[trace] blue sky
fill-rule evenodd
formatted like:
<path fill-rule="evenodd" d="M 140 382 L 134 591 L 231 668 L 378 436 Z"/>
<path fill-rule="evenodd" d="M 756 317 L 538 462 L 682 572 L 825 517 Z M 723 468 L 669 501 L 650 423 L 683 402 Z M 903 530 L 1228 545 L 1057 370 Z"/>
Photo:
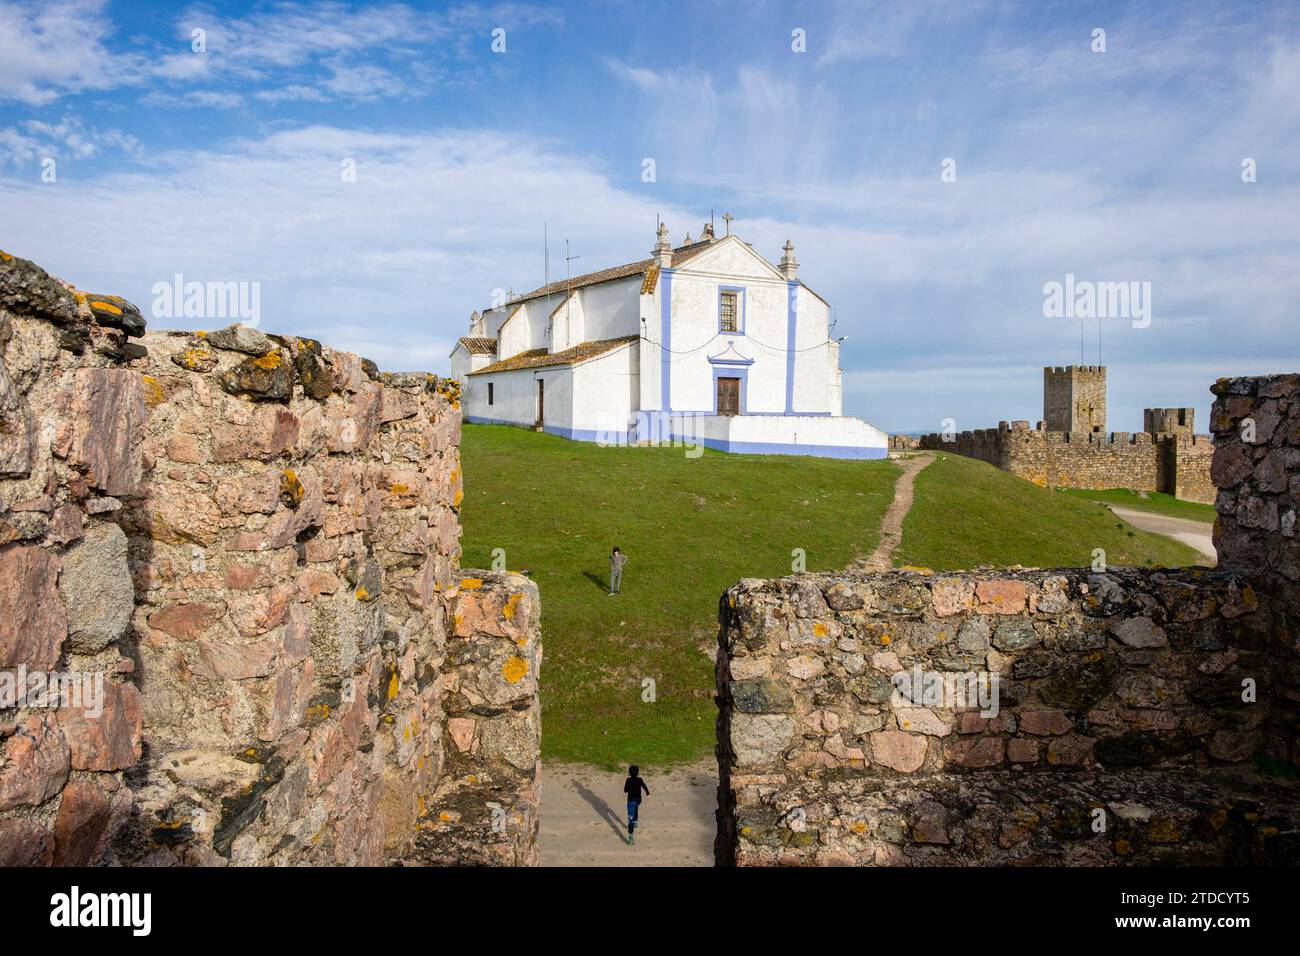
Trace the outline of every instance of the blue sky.
<path fill-rule="evenodd" d="M 550 231 L 552 275 L 563 275 L 563 239 L 571 240 L 575 273 L 647 257 L 660 214 L 677 242 L 715 213 L 772 260 L 792 238 L 805 282 L 832 303 L 843 350 L 845 410 L 891 430 L 984 427 L 1001 419 L 1041 417 L 1041 366 L 1102 359 L 1110 368 L 1110 427 L 1137 431 L 1144 405 L 1196 405 L 1203 426 L 1216 376 L 1300 369 L 1300 10 L 1290 3 L 779 3 L 357 4 L 333 3 L 173 4 L 0 0 L 0 245 L 87 289 L 124 295 L 149 312 L 154 283 L 173 279 L 260 282 L 263 329 L 311 336 L 368 355 L 385 368 L 445 371 L 451 344 L 496 288 L 530 289 L 543 281 L 542 224 Z M 1071 273 L 1083 280 L 1151 282 L 1152 322 L 1143 329 L 1125 321 L 1045 318 L 1042 287 Z M 792 50 L 794 29 L 805 31 L 806 53 Z M 655 160 L 655 181 L 642 181 L 644 159 Z M 356 181 L 343 182 L 343 161 L 355 161 Z M 1257 181 L 1242 182 L 1242 162 L 1250 159 Z M 505 51 L 492 51 L 495 30 L 505 30 Z M 1105 52 L 1094 51 L 1094 30 L 1105 30 Z"/>

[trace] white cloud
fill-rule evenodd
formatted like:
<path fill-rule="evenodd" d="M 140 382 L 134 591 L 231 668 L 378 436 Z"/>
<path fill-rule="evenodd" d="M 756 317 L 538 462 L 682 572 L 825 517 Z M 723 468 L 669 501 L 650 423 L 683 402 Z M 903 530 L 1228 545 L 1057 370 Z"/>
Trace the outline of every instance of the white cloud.
<path fill-rule="evenodd" d="M 64 92 L 107 89 L 130 80 L 142 66 L 137 55 L 110 49 L 109 39 L 113 31 L 104 0 L 33 0 L 25 3 L 0 0 L 0 100 L 10 99 L 33 105 L 46 105 Z"/>
<path fill-rule="evenodd" d="M 84 159 L 95 157 L 105 150 L 119 151 L 128 154 L 138 154 L 142 148 L 138 138 L 114 128 L 105 130 L 87 129 L 76 117 L 66 116 L 54 123 L 37 120 L 26 120 L 12 127 L 0 129 L 0 143 L 6 152 L 0 154 L 0 161 L 8 159 L 13 165 L 49 157 L 57 159 L 65 158 Z"/>
<path fill-rule="evenodd" d="M 385 368 L 445 371 L 451 344 L 467 330 L 470 311 L 485 306 L 496 287 L 530 288 L 543 282 L 542 222 L 549 222 L 554 277 L 565 236 L 593 269 L 650 255 L 656 213 L 685 224 L 687 214 L 617 190 L 589 162 L 566 155 L 553 145 L 511 133 L 449 130 L 418 135 L 312 127 L 241 142 L 217 151 L 183 150 L 152 156 L 137 170 L 39 188 L 0 177 L 0 203 L 11 217 L 4 247 L 87 289 L 124 295 L 149 314 L 151 285 L 181 272 L 187 279 L 261 282 L 262 327 L 270 331 L 305 334 L 373 358 Z M 101 231 L 84 229 L 86 221 L 113 223 L 114 242 L 104 244 Z M 340 164 L 345 157 L 357 160 L 357 182 L 343 183 Z M 197 324 L 175 319 L 155 326 Z"/>

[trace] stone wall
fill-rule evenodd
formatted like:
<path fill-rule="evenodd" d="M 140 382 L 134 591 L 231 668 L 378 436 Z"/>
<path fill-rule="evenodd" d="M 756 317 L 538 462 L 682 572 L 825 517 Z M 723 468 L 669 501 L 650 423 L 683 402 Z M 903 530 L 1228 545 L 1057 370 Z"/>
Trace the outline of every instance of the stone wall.
<path fill-rule="evenodd" d="M 1276 857 L 1267 823 L 1251 824 L 1249 800 L 1218 797 L 1223 770 L 1249 770 L 1268 723 L 1271 675 L 1264 658 L 1270 623 L 1247 580 L 1227 572 L 1115 570 L 1104 575 L 1075 571 L 979 575 L 807 575 L 773 581 L 742 581 L 724 595 L 718 667 L 720 791 L 719 862 L 743 865 L 822 863 L 862 865 L 1207 862 Z M 897 693 L 905 680 L 929 691 L 958 675 L 984 675 L 986 703 L 997 675 L 996 707 L 980 707 L 980 697 Z M 1243 703 L 1241 681 L 1256 680 L 1260 703 Z M 1092 829 L 1096 809 L 1106 822 L 1101 832 Z M 1215 826 L 1221 809 L 1232 825 Z"/>
<path fill-rule="evenodd" d="M 1171 493 L 1187 500 L 1209 503 L 1215 499 L 1208 469 L 1214 446 L 1209 436 L 1195 436 L 1116 432 L 1110 434 L 1050 431 L 1041 425 L 1032 429 L 1027 421 L 1001 422 L 997 428 L 961 432 L 949 440 L 936 433 L 920 438 L 920 447 L 976 458 L 1044 487 L 1097 489 L 1120 488 Z"/>
<path fill-rule="evenodd" d="M 367 361 L 309 340 L 236 327 L 205 333 L 146 333 L 138 312 L 122 299 L 82 294 L 21 259 L 0 259 L 0 557 L 0 672 L 39 671 L 104 681 L 103 708 L 18 706 L 0 709 L 0 861 L 11 863 L 363 864 L 462 861 L 443 845 L 421 846 L 426 832 L 465 830 L 482 850 L 478 862 L 535 863 L 539 643 L 537 590 L 524 578 L 460 571 L 459 401 L 455 385 L 427 375 L 382 375 Z M 503 808 L 485 836 L 475 828 L 492 803 Z"/>
<path fill-rule="evenodd" d="M 1275 611 L 1269 651 L 1276 693 L 1267 735 L 1271 755 L 1300 769 L 1300 532 L 1297 528 L 1297 514 L 1300 510 L 1300 375 L 1278 375 L 1266 377 L 1221 379 L 1212 389 L 1216 396 L 1211 420 L 1216 442 L 1212 473 L 1218 489 L 1214 538 L 1221 566 L 1252 577 Z"/>

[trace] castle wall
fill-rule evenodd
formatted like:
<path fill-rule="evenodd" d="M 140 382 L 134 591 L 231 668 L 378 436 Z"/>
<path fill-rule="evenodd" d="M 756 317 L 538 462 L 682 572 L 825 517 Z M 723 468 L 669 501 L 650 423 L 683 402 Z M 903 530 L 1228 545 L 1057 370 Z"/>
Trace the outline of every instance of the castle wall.
<path fill-rule="evenodd" d="M 1139 491 L 1174 493 L 1187 500 L 1209 503 L 1214 500 L 1213 487 L 1209 480 L 1209 462 L 1214 450 L 1210 436 L 1153 436 L 1145 432 L 1098 434 L 1051 431 L 1041 427 L 1030 429 L 1027 422 L 1001 423 L 998 428 L 960 432 L 947 442 L 940 433 L 921 437 L 919 447 L 977 458 L 1041 486 L 1090 489 L 1128 488 Z"/>
<path fill-rule="evenodd" d="M 383 375 L 359 357 L 305 340 L 239 327 L 206 333 L 145 333 L 139 313 L 124 300 L 78 293 L 24 260 L 0 257 L 0 605 L 0 684 L 20 671 L 59 675 L 66 686 L 103 687 L 101 699 L 0 701 L 0 863 L 334 865 L 413 860 L 425 832 L 474 832 L 483 862 L 535 863 L 539 645 L 536 589 L 524 578 L 460 571 L 459 401 L 455 386 L 427 375 Z M 445 838 L 418 851 L 418 862 L 458 862 Z"/>

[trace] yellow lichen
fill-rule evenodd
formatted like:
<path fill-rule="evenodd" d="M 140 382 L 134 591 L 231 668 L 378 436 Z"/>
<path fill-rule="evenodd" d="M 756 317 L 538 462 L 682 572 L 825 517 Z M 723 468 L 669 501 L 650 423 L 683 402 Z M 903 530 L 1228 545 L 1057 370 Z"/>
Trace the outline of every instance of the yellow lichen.
<path fill-rule="evenodd" d="M 98 308 L 109 312 L 116 315 L 122 315 L 122 309 L 111 303 L 100 300 L 92 300 L 90 304 L 92 308 Z"/>
<path fill-rule="evenodd" d="M 502 613 L 504 618 L 508 620 L 513 620 L 518 603 L 522 598 L 522 594 L 516 593 L 511 596 L 503 607 Z"/>
<path fill-rule="evenodd" d="M 146 404 L 152 407 L 157 405 L 162 402 L 164 396 L 162 387 L 158 380 L 152 376 L 148 375 L 141 376 L 144 387 L 145 398 Z"/>
<path fill-rule="evenodd" d="M 814 635 L 819 637 L 826 636 L 827 632 L 827 628 L 825 624 L 821 622 L 816 622 L 813 627 L 813 631 Z"/>
<path fill-rule="evenodd" d="M 461 580 L 460 587 L 464 590 L 476 590 L 482 588 L 484 583 L 482 579 L 476 578 L 466 578 Z"/>
<path fill-rule="evenodd" d="M 505 662 L 503 666 L 503 675 L 508 683 L 515 683 L 522 679 L 528 672 L 528 665 L 527 661 L 520 657 L 512 655 Z"/>
<path fill-rule="evenodd" d="M 390 492 L 395 495 L 404 495 L 408 493 L 409 487 L 403 483 L 394 483 L 390 485 Z"/>
<path fill-rule="evenodd" d="M 275 369 L 279 367 L 281 363 L 281 358 L 278 351 L 272 351 L 254 360 L 252 364 L 259 368 L 268 369 Z"/>
<path fill-rule="evenodd" d="M 369 594 L 367 590 L 364 586 L 358 585 L 355 592 L 356 600 L 365 601 L 369 599 Z"/>
<path fill-rule="evenodd" d="M 390 701 L 394 699 L 398 695 L 400 687 L 399 679 L 396 671 L 394 671 L 391 676 L 388 688 L 387 696 Z"/>

